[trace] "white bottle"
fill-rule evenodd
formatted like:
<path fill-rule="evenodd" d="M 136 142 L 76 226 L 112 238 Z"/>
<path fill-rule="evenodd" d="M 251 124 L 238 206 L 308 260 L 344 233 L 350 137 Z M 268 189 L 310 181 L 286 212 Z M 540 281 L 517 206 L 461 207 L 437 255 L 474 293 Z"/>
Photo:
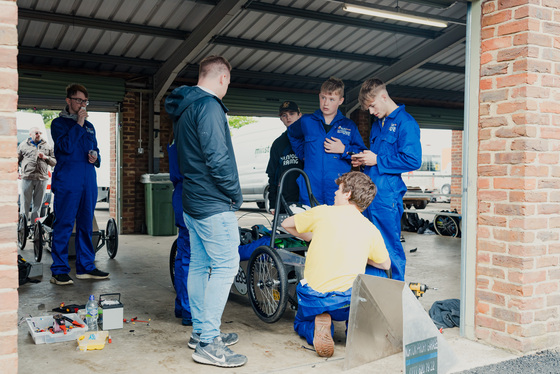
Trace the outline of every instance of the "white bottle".
<path fill-rule="evenodd" d="M 97 322 L 98 318 L 98 306 L 96 301 L 95 300 L 94 295 L 90 295 L 89 300 L 86 305 L 86 323 L 88 327 L 88 331 L 96 331 L 98 330 L 98 326 Z"/>

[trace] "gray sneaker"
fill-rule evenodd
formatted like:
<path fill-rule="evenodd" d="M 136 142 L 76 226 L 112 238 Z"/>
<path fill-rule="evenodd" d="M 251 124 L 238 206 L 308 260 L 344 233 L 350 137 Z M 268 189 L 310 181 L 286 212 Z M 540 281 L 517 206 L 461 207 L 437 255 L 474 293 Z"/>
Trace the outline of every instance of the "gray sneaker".
<path fill-rule="evenodd" d="M 230 346 L 237 343 L 239 339 L 238 334 L 234 333 L 221 333 L 219 337 L 220 337 L 223 342 L 226 346 Z M 188 347 L 191 349 L 195 349 L 197 345 L 200 341 L 200 333 L 194 333 L 193 331 L 190 338 L 188 343 Z"/>
<path fill-rule="evenodd" d="M 199 363 L 212 365 L 220 367 L 238 367 L 244 365 L 247 361 L 247 357 L 243 355 L 235 353 L 228 348 L 222 340 L 220 336 L 219 336 L 214 339 L 212 343 L 208 344 L 203 348 L 200 343 L 196 345 L 195 350 L 192 355 L 193 360 Z"/>

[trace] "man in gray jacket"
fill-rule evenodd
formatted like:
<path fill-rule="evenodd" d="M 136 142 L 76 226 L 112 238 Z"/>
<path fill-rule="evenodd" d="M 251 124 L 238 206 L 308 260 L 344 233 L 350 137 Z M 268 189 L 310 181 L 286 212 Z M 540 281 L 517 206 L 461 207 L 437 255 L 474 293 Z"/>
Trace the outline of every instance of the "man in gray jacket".
<path fill-rule="evenodd" d="M 45 140 L 41 138 L 42 133 L 36 126 L 30 129 L 29 138 L 18 146 L 18 163 L 21 168 L 21 180 L 22 194 L 20 200 L 20 212 L 24 213 L 28 220 L 31 201 L 33 202 L 33 209 L 31 215 L 31 223 L 33 224 L 38 216 L 48 182 L 48 166 L 54 167 L 56 164 L 53 149 Z"/>
<path fill-rule="evenodd" d="M 227 109 L 221 100 L 226 94 L 230 81 L 231 66 L 225 58 L 218 56 L 208 56 L 200 62 L 198 84 L 194 87 L 182 86 L 174 90 L 166 100 L 165 109 L 173 120 L 180 170 L 183 177 L 182 203 L 184 220 L 190 234 L 191 252 L 188 282 L 187 286 L 192 317 L 193 329 L 188 345 L 194 352 L 192 356 L 196 362 L 223 367 L 235 367 L 244 365 L 247 361 L 246 356 L 232 352 L 227 346 L 234 344 L 239 340 L 236 333 L 220 333 L 221 319 L 232 283 L 239 267 L 239 232 L 235 213 L 243 202 L 226 113 Z"/>

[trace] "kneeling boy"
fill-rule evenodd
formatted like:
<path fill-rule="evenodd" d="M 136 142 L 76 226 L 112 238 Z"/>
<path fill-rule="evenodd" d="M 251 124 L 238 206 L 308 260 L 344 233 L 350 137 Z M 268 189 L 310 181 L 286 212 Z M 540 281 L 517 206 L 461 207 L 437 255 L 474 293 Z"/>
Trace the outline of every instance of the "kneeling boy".
<path fill-rule="evenodd" d="M 300 336 L 305 337 L 309 344 L 313 344 L 319 357 L 331 357 L 334 351 L 334 342 L 332 336 L 334 328 L 331 320 L 348 321 L 352 286 L 357 275 L 365 273 L 366 263 L 385 270 L 390 268 L 391 262 L 382 237 L 377 228 L 361 214 L 372 201 L 376 193 L 376 186 L 367 175 L 359 172 L 350 172 L 343 175 L 336 180 L 339 189 L 335 192 L 334 206 L 319 206 L 284 220 L 282 225 L 288 232 L 307 241 L 313 239 L 308 250 L 304 272 L 304 277 L 297 286 L 298 308 L 293 328 Z"/>

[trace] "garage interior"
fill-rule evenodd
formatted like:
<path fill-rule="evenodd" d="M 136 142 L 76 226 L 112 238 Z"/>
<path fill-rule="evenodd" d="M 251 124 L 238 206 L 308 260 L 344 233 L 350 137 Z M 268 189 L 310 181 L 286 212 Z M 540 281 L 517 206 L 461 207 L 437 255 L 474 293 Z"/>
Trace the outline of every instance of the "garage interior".
<path fill-rule="evenodd" d="M 134 313 L 163 322 L 158 333 L 140 326 L 122 331 L 124 342 L 145 344 L 141 350 L 162 354 L 171 338 L 175 347 L 163 360 L 154 355 L 155 369 L 162 366 L 173 372 L 193 365 L 182 341 L 186 330 L 166 311 L 172 304 L 173 290 L 167 278 L 167 254 L 173 239 L 141 236 L 144 219 L 144 187 L 140 182 L 141 174 L 167 172 L 165 146 L 170 136 L 171 124 L 163 109 L 163 99 L 175 86 L 196 84 L 199 60 L 216 53 L 227 58 L 233 67 L 230 89 L 223 101 L 232 115 L 276 116 L 280 101 L 295 100 L 307 114 L 316 109 L 317 95 L 322 81 L 333 75 L 343 79 L 346 85 L 344 113 L 356 122 L 366 140 L 372 118 L 358 108 L 357 95 L 363 79 L 376 75 L 387 83 L 390 94 L 416 118 L 422 128 L 449 129 L 461 136 L 464 122 L 467 3 L 444 0 L 384 1 L 358 1 L 352 2 L 374 8 L 386 8 L 446 22 L 444 29 L 350 13 L 343 10 L 344 1 L 241 1 L 101 0 L 90 2 L 55 0 L 18 0 L 18 32 L 19 108 L 61 109 L 65 85 L 72 81 L 83 83 L 90 92 L 90 110 L 114 112 L 115 117 L 111 156 L 115 164 L 112 180 L 109 215 L 117 218 L 121 234 L 134 234 L 121 241 L 121 252 L 113 264 L 101 256 L 102 264 L 115 275 L 110 282 L 86 284 L 69 292 L 52 288 L 47 284 L 48 268 L 40 286 L 20 294 L 20 315 L 38 314 L 42 306 L 48 310 L 53 299 L 78 303 L 88 293 L 132 292 L 129 302 Z M 265 359 L 255 371 L 304 371 L 315 365 L 291 329 L 291 316 L 288 312 L 282 321 L 282 327 L 259 325 L 262 334 L 271 333 L 268 337 L 257 336 L 242 348 L 251 360 L 251 353 L 261 346 Z M 461 244 L 458 238 L 443 238 L 442 243 L 421 245 L 452 254 L 453 291 L 428 293 L 422 301 L 427 309 L 434 300 L 460 297 L 459 277 Z M 52 353 L 63 355 L 68 346 L 31 346 L 25 329 L 19 328 L 20 370 L 38 354 L 48 362 Z M 463 165 L 454 165 L 454 205 L 460 212 L 460 176 Z M 283 353 L 274 354 L 259 338 L 275 342 L 281 332 L 286 336 Z M 303 351 L 302 367 L 284 366 L 285 357 L 291 357 L 291 346 Z M 245 300 L 233 299 L 232 315 L 241 320 L 249 307 Z M 248 321 L 232 322 L 235 327 L 253 334 L 256 317 L 252 315 Z M 321 367 L 332 372 L 340 370 L 343 351 L 338 359 Z M 95 368 L 97 358 L 89 354 L 77 362 Z M 423 264 L 413 276 L 424 277 L 429 261 Z M 459 346 L 470 343 L 458 338 L 459 331 L 450 334 Z M 37 302 L 37 295 L 54 292 L 56 296 Z M 462 142 L 460 137 L 454 144 L 456 153 L 462 156 Z M 138 153 L 139 139 L 146 141 L 146 152 Z M 145 265 L 156 266 L 157 281 Z M 440 259 L 438 252 L 419 252 L 419 256 L 430 255 Z M 140 361 L 134 364 L 141 373 L 145 365 Z M 407 235 L 407 249 L 416 243 Z M 480 356 L 486 349 L 469 348 Z M 500 359 L 512 357 L 497 350 Z M 123 357 L 133 360 L 134 354 L 123 353 Z M 125 367 L 126 360 L 119 359 L 119 366 Z M 429 274 L 439 274 L 437 265 Z M 105 357 L 108 366 L 113 357 Z"/>

